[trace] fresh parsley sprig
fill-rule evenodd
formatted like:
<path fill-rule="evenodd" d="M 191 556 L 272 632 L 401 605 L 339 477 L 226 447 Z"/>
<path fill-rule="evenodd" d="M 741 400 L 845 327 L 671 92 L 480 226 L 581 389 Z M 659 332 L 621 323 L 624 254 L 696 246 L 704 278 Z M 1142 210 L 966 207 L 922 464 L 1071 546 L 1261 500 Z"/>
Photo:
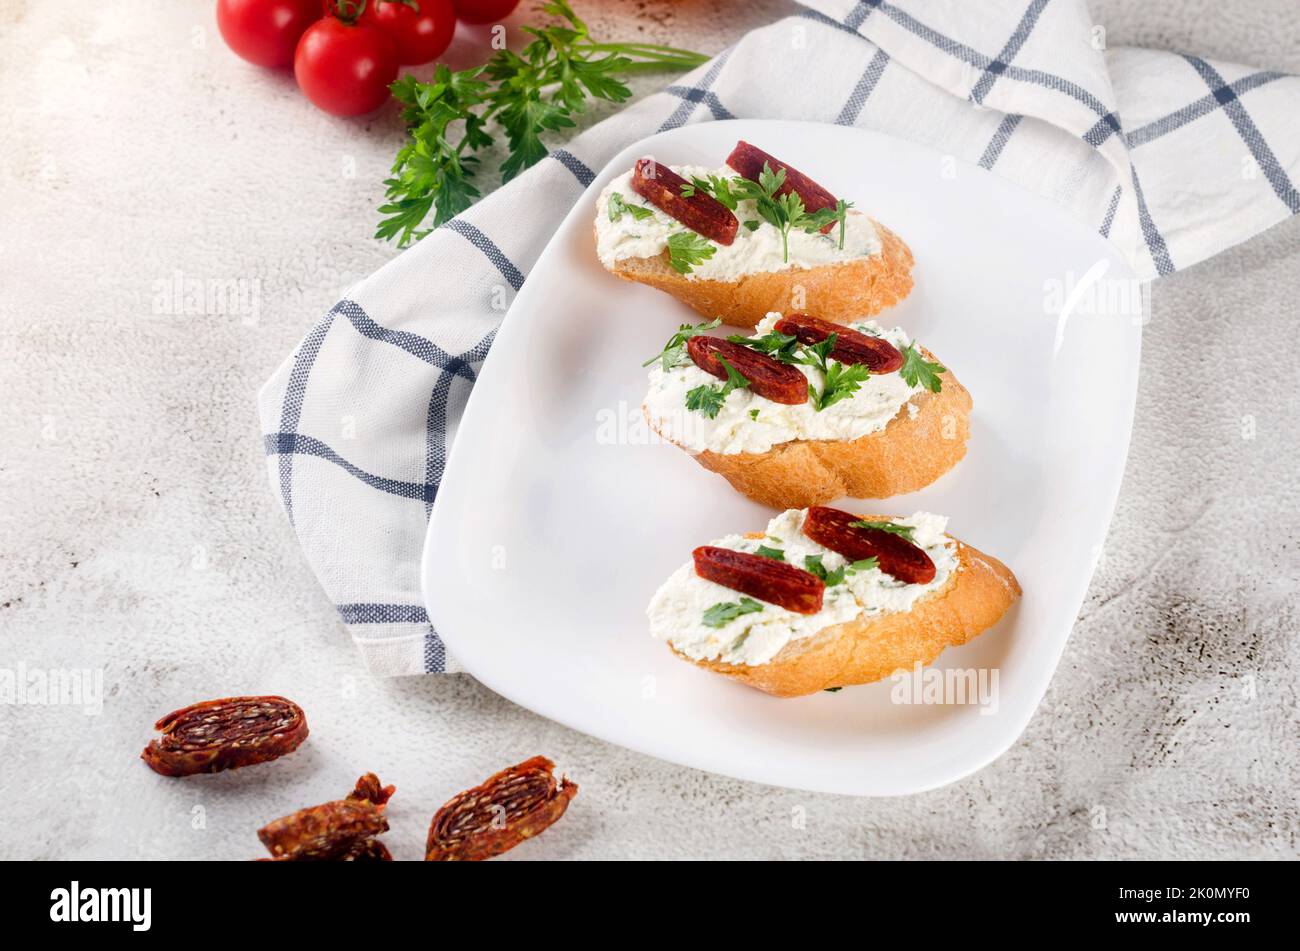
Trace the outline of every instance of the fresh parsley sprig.
<path fill-rule="evenodd" d="M 818 343 L 801 345 L 794 336 L 771 331 L 759 337 L 732 335 L 726 339 L 770 356 L 782 363 L 811 366 L 821 371 L 826 379 L 823 387 L 819 392 L 810 382 L 808 391 L 815 410 L 819 412 L 840 401 L 856 394 L 871 375 L 868 367 L 861 364 L 844 364 L 829 358 L 837 340 L 837 334 L 832 334 Z"/>
<path fill-rule="evenodd" d="M 914 541 L 915 527 L 885 521 L 859 520 L 850 523 L 851 527 L 855 527 L 878 530 L 897 535 L 910 542 Z"/>
<path fill-rule="evenodd" d="M 702 622 L 706 627 L 721 628 L 731 621 L 746 614 L 761 612 L 765 606 L 760 602 L 748 597 L 741 597 L 738 602 L 721 602 L 713 605 L 704 612 Z"/>
<path fill-rule="evenodd" d="M 938 375 L 946 372 L 946 368 L 937 362 L 927 361 L 923 355 L 916 347 L 914 343 L 909 343 L 902 351 L 904 362 L 899 371 L 904 381 L 911 387 L 923 386 L 931 392 L 939 393 L 943 385 Z"/>
<path fill-rule="evenodd" d="M 859 573 L 878 568 L 878 560 L 875 556 L 848 563 L 831 571 L 822 564 L 823 554 L 804 556 L 805 569 L 823 581 L 827 587 L 832 587 L 845 581 L 846 577 L 850 577 Z"/>
<path fill-rule="evenodd" d="M 667 371 L 690 362 L 686 349 L 686 344 L 689 339 L 718 327 L 722 322 L 720 318 L 693 326 L 688 324 L 680 325 L 677 332 L 670 337 L 661 352 L 642 363 L 643 368 L 649 366 L 657 361 L 661 363 L 663 370 Z"/>
<path fill-rule="evenodd" d="M 653 216 L 653 210 L 647 207 L 626 201 L 620 192 L 612 192 L 607 203 L 609 220 L 613 222 L 619 221 L 624 213 L 630 214 L 638 222 Z"/>
<path fill-rule="evenodd" d="M 796 337 L 775 331 L 770 331 L 759 337 L 751 337 L 738 334 L 728 335 L 727 341 L 742 345 L 771 357 L 783 363 L 792 364 L 798 363 L 801 346 Z"/>
<path fill-rule="evenodd" d="M 710 419 L 716 418 L 730 393 L 734 390 L 749 387 L 749 380 L 736 370 L 725 358 L 718 356 L 719 362 L 727 372 L 727 379 L 725 383 L 697 386 L 686 394 L 685 405 L 688 410 L 698 412 Z"/>
<path fill-rule="evenodd" d="M 730 210 L 734 212 L 737 208 L 740 197 L 732 192 L 731 184 L 741 179 L 710 174 L 705 177 L 693 176 L 691 181 L 679 186 L 682 197 L 689 198 L 700 192 L 710 195 Z"/>
<path fill-rule="evenodd" d="M 805 569 L 823 581 L 827 587 L 838 585 L 844 581 L 848 565 L 844 565 L 832 571 L 825 568 L 822 562 L 823 555 L 818 554 L 814 555 L 807 555 L 804 559 Z"/>
<path fill-rule="evenodd" d="M 862 384 L 870 378 L 869 368 L 862 364 L 844 364 L 832 360 L 826 372 L 826 383 L 820 393 L 813 393 L 810 387 L 810 395 L 814 403 L 814 408 L 819 412 L 842 400 L 850 397 L 859 391 Z"/>
<path fill-rule="evenodd" d="M 774 172 L 766 161 L 757 181 L 738 177 L 724 180 L 728 199 L 735 200 L 747 199 L 755 202 L 756 210 L 762 219 L 777 229 L 782 235 L 783 261 L 789 263 L 789 235 L 794 229 L 814 234 L 835 220 L 841 223 L 840 247 L 843 248 L 844 224 L 851 203 L 840 200 L 835 209 L 821 209 L 812 213 L 808 213 L 800 195 L 795 191 L 779 194 L 787 176 L 784 168 Z M 698 178 L 692 183 L 696 188 L 707 186 L 713 196 L 725 204 L 714 181 L 715 175 L 707 183 Z M 759 226 L 746 221 L 745 226 L 752 231 Z"/>
<path fill-rule="evenodd" d="M 777 561 L 784 561 L 785 559 L 783 550 L 760 544 L 754 554 Z"/>
<path fill-rule="evenodd" d="M 695 232 L 684 231 L 675 233 L 667 238 L 667 247 L 670 257 L 670 265 L 681 274 L 691 273 L 695 266 L 712 257 L 716 252 L 717 246 Z"/>
<path fill-rule="evenodd" d="M 691 181 L 680 186 L 681 196 L 689 198 L 699 192 L 709 194 L 734 213 L 740 200 L 753 200 L 760 217 L 781 231 L 783 242 L 783 261 L 789 262 L 788 238 L 793 229 L 815 234 L 832 223 L 839 223 L 838 246 L 842 251 L 845 242 L 847 213 L 854 203 L 839 199 L 835 208 L 824 208 L 812 213 L 807 212 L 801 196 L 792 191 L 784 195 L 777 194 L 784 184 L 786 173 L 784 168 L 774 173 L 766 162 L 757 182 L 741 177 L 732 177 L 710 174 L 706 177 L 693 176 Z M 742 223 L 747 230 L 755 232 L 762 222 L 756 219 L 746 219 Z"/>
<path fill-rule="evenodd" d="M 846 233 L 847 212 L 854 204 L 843 199 L 837 199 L 836 216 L 838 220 L 838 247 L 840 251 L 844 249 Z"/>
<path fill-rule="evenodd" d="M 832 405 L 855 394 L 870 377 L 870 370 L 865 364 L 844 364 L 829 358 L 839 335 L 832 333 L 826 339 L 815 344 L 806 345 L 802 348 L 798 362 L 815 367 L 823 372 L 825 383 L 820 392 L 810 382 L 809 395 L 816 411 L 820 412 Z"/>
<path fill-rule="evenodd" d="M 621 104 L 632 94 L 620 77 L 639 72 L 692 69 L 708 59 L 692 51 L 650 43 L 601 43 L 593 41 L 586 26 L 565 0 L 549 0 L 539 10 L 559 22 L 522 28 L 532 38 L 522 51 L 499 50 L 485 65 L 455 72 L 440 64 L 427 83 L 407 74 L 389 87 L 400 104 L 409 139 L 398 152 L 388 179 L 376 237 L 406 246 L 469 207 L 481 194 L 474 182 L 478 161 L 476 154 L 494 144 L 492 125 L 504 132 L 508 153 L 499 170 L 506 182 L 549 154 L 542 135 L 575 126 L 574 116 L 584 111 L 590 98 Z"/>

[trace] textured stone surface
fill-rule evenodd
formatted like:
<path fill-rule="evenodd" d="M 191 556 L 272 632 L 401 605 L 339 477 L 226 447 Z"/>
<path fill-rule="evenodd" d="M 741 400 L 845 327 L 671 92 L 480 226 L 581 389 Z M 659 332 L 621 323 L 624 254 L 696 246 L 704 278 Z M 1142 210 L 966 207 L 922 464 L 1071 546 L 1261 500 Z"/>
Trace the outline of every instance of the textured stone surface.
<path fill-rule="evenodd" d="M 0 717 L 0 857 L 254 857 L 257 826 L 294 808 L 343 794 L 366 768 L 398 786 L 388 840 L 397 858 L 417 858 L 431 811 L 451 793 L 537 751 L 552 755 L 583 785 L 566 819 L 515 854 L 521 857 L 1293 857 L 1297 851 L 1296 681 L 1300 599 L 1300 400 L 1295 379 L 1300 220 L 1155 286 L 1128 472 L 1103 559 L 1050 692 L 1019 743 L 987 770 L 945 789 L 907 799 L 864 801 L 766 788 L 664 764 L 590 739 L 516 708 L 466 677 L 372 681 L 360 671 L 348 639 L 305 566 L 264 476 L 253 392 L 345 285 L 383 264 L 393 250 L 369 240 L 381 180 L 401 134 L 392 114 L 346 123 L 318 114 L 287 78 L 246 67 L 225 50 L 210 21 L 211 3 L 99 3 L 72 21 L 51 5 L 0 0 L 0 83 L 6 91 L 6 133 L 0 140 L 0 353 L 0 666 L 104 668 L 105 710 L 96 717 L 65 707 L 9 706 Z M 182 782 L 154 777 L 135 759 L 156 716 L 194 699 L 235 692 L 285 692 L 307 707 L 313 738 L 281 764 Z M 1093 6 L 1111 44 L 1141 43 L 1300 72 L 1300 29 L 1292 1 L 1152 3 L 1113 0 Z M 607 5 L 590 19 L 603 36 L 638 36 L 715 51 L 744 29 L 780 16 L 786 5 L 646 2 Z M 157 289 L 176 277 L 246 283 L 260 294 L 244 314 L 181 314 Z M 462 34 L 455 57 L 468 63 L 475 38 Z"/>

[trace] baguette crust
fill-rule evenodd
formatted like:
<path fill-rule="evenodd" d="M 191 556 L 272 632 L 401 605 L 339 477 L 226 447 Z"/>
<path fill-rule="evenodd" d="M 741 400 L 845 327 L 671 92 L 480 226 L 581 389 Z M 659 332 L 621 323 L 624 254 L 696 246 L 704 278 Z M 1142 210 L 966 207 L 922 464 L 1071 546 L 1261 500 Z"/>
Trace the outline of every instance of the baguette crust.
<path fill-rule="evenodd" d="M 692 455 L 704 467 L 723 476 L 737 491 L 758 502 L 778 509 L 799 508 L 823 504 L 842 497 L 883 498 L 918 490 L 937 480 L 965 456 L 970 430 L 969 417 L 972 406 L 971 396 L 950 372 L 944 373 L 941 393 L 923 390 L 908 401 L 918 408 L 915 416 L 904 406 L 883 429 L 849 441 L 823 440 L 795 440 L 775 445 L 768 452 L 723 454 L 707 450 Z M 935 356 L 922 348 L 928 360 Z"/>
<path fill-rule="evenodd" d="M 753 666 L 695 660 L 670 647 L 680 658 L 777 697 L 797 697 L 828 689 L 877 681 L 901 669 L 910 671 L 917 662 L 927 666 L 947 647 L 963 644 L 996 623 L 1022 594 L 1015 575 L 1003 563 L 957 540 L 958 566 L 943 587 L 918 600 L 910 611 L 858 619 L 825 628 L 813 636 L 787 644 L 769 663 Z"/>
<path fill-rule="evenodd" d="M 748 274 L 736 281 L 691 280 L 670 267 L 666 250 L 656 257 L 618 260 L 610 272 L 625 280 L 645 284 L 670 294 L 707 318 L 721 317 L 725 323 L 753 329 L 771 311 L 813 313 L 825 319 L 845 324 L 877 313 L 905 298 L 913 286 L 911 271 L 914 259 L 909 248 L 895 233 L 873 220 L 882 244 L 881 253 L 868 258 L 810 268 L 800 268 Z"/>

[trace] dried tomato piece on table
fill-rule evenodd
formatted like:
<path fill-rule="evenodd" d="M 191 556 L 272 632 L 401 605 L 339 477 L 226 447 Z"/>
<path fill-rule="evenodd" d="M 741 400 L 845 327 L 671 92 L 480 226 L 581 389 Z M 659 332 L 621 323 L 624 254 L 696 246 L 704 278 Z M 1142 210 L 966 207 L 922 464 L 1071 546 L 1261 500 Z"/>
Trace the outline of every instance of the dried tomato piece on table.
<path fill-rule="evenodd" d="M 353 792 L 346 798 L 306 808 L 271 822 L 258 831 L 259 839 L 277 861 L 374 860 L 392 860 L 385 846 L 373 837 L 389 829 L 384 807 L 395 790 L 394 786 L 382 787 L 376 775 L 368 772 L 359 779 Z"/>
<path fill-rule="evenodd" d="M 455 796 L 439 809 L 432 820 L 426 845 L 426 861 L 479 861 L 499 855 L 543 831 L 562 816 L 579 788 L 565 777 L 557 783 L 553 773 L 554 763 L 546 757 L 537 756 L 498 772 L 479 785 Z"/>
<path fill-rule="evenodd" d="M 386 804 L 396 790 L 394 785 L 383 786 L 375 773 L 371 772 L 365 774 L 359 778 L 353 790 L 346 798 L 350 800 L 367 801 L 380 806 Z"/>
<path fill-rule="evenodd" d="M 154 727 L 164 735 L 151 741 L 140 756 L 156 773 L 173 777 L 222 771 L 274 760 L 295 750 L 308 737 L 308 727 L 303 710 L 293 702 L 278 696 L 224 698 L 198 703 L 171 713 L 158 720 Z"/>

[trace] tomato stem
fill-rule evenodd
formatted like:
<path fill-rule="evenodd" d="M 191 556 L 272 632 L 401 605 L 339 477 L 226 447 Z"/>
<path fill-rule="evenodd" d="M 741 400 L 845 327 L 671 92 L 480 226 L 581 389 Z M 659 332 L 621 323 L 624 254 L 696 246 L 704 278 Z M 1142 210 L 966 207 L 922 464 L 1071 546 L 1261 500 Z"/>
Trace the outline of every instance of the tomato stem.
<path fill-rule="evenodd" d="M 326 0 L 326 8 L 328 13 L 347 25 L 355 25 L 365 11 L 368 0 Z"/>

